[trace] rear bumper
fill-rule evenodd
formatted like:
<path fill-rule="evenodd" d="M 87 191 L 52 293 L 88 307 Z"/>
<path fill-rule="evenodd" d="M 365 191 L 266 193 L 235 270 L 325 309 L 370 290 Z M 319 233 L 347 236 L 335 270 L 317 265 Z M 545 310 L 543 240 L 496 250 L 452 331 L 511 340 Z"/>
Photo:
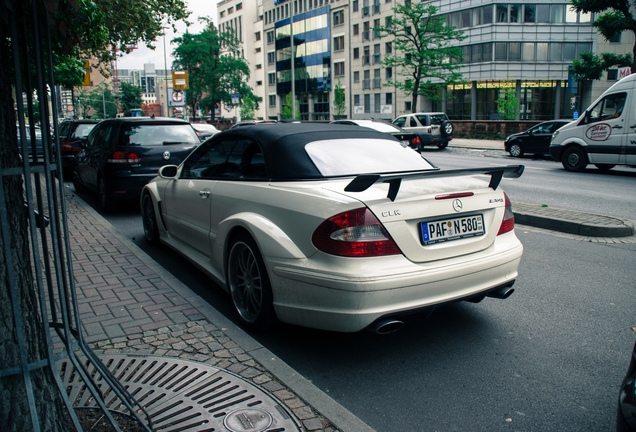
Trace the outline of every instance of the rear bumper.
<path fill-rule="evenodd" d="M 523 249 L 521 244 L 514 234 L 499 236 L 500 244 L 470 256 L 424 264 L 412 263 L 402 256 L 386 257 L 379 259 L 357 261 L 351 258 L 349 272 L 334 272 L 308 259 L 294 265 L 269 259 L 271 267 L 269 272 L 274 294 L 274 305 L 278 318 L 284 322 L 332 331 L 351 332 L 362 330 L 383 317 L 399 315 L 424 308 L 478 296 L 515 280 Z"/>
<path fill-rule="evenodd" d="M 135 174 L 122 171 L 123 172 L 110 173 L 106 175 L 106 181 L 108 192 L 108 196 L 113 199 L 130 201 L 131 200 L 139 200 L 140 198 L 143 187 L 156 177 L 156 174 L 149 175 L 147 174 Z"/>

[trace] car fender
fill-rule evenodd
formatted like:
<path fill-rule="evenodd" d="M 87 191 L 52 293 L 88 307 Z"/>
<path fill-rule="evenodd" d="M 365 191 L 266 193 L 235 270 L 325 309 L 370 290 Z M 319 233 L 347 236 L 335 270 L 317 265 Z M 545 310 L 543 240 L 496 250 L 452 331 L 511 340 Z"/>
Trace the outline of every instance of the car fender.
<path fill-rule="evenodd" d="M 161 201 L 162 201 L 158 183 L 153 180 L 144 186 L 140 195 L 140 199 L 139 203 L 141 209 L 143 205 L 143 198 L 145 194 L 150 194 L 152 198 L 155 213 L 158 217 L 158 227 L 162 236 L 165 235 L 166 230 L 164 216 L 162 212 Z"/>
<path fill-rule="evenodd" d="M 578 146 L 584 149 L 586 154 L 588 145 L 586 141 L 580 138 L 576 137 L 568 137 L 560 143 L 554 144 L 556 143 L 551 142 L 549 148 L 549 152 L 552 158 L 557 161 L 561 162 L 561 156 L 565 149 L 571 146 Z"/>
<path fill-rule="evenodd" d="M 306 256 L 287 235 L 281 228 L 268 219 L 259 214 L 247 212 L 238 213 L 222 221 L 218 226 L 217 237 L 215 241 L 215 245 L 222 245 L 225 251 L 229 245 L 227 243 L 230 237 L 231 232 L 237 227 L 241 227 L 248 231 L 255 240 L 260 250 L 261 254 L 265 257 L 273 257 L 287 259 L 304 259 Z"/>

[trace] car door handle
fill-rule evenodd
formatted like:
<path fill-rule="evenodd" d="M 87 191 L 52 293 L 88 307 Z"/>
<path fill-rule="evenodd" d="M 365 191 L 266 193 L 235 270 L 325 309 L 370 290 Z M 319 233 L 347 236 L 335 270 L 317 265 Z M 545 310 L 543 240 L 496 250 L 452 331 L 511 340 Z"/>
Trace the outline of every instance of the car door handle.
<path fill-rule="evenodd" d="M 614 125 L 613 128 L 616 129 L 622 129 L 623 127 L 619 125 Z"/>
<path fill-rule="evenodd" d="M 209 197 L 211 193 L 212 192 L 208 189 L 204 190 L 199 191 L 199 196 L 203 199 L 205 199 Z"/>

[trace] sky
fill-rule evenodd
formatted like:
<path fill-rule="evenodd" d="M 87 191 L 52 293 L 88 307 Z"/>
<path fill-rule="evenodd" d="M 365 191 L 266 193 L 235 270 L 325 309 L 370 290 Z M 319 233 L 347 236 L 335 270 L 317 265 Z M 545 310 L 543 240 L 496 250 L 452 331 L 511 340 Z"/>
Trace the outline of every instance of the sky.
<path fill-rule="evenodd" d="M 125 54 L 117 60 L 117 69 L 143 69 L 143 65 L 147 63 L 154 63 L 156 69 L 165 69 L 164 54 L 164 38 L 160 36 L 155 43 L 156 49 L 152 50 L 146 47 L 143 43 L 139 44 L 138 48 L 129 54 Z M 191 13 L 189 20 L 193 24 L 187 29 L 191 33 L 197 33 L 203 30 L 204 26 L 196 19 L 200 16 L 209 16 L 216 24 L 217 20 L 217 9 L 216 4 L 218 0 L 185 0 L 188 9 Z M 173 59 L 171 54 L 175 47 L 169 42 L 173 39 L 182 35 L 186 30 L 187 26 L 182 21 L 176 24 L 178 32 L 174 33 L 171 28 L 166 31 L 165 40 L 165 58 L 167 61 L 167 69 L 170 69 Z"/>

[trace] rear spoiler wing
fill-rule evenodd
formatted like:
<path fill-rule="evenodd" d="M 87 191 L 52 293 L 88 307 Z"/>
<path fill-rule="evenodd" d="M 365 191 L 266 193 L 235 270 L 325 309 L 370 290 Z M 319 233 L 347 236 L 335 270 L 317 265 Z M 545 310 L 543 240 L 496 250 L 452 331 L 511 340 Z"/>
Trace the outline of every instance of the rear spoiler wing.
<path fill-rule="evenodd" d="M 519 178 L 522 174 L 524 170 L 524 165 L 510 165 L 503 167 L 494 167 L 474 168 L 447 170 L 422 171 L 396 174 L 364 174 L 356 176 L 344 189 L 348 192 L 363 192 L 376 183 L 389 183 L 389 189 L 387 197 L 392 201 L 396 199 L 401 183 L 403 179 L 452 177 L 474 175 L 491 175 L 489 186 L 495 191 L 503 178 Z"/>

